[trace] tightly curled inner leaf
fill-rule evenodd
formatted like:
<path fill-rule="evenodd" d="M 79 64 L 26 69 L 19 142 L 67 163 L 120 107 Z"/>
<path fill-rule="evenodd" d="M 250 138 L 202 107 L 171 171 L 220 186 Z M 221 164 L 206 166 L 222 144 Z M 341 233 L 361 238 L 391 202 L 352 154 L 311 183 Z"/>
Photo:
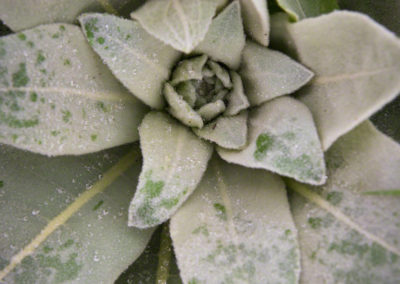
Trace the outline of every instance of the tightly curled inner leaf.
<path fill-rule="evenodd" d="M 212 120 L 221 115 L 229 116 L 234 115 L 247 108 L 249 104 L 246 97 L 243 92 L 243 88 L 240 77 L 236 72 L 230 71 L 222 64 L 209 59 L 206 55 L 202 55 L 187 59 L 180 62 L 173 72 L 171 80 L 164 85 L 164 95 L 169 105 L 168 110 L 173 116 L 189 127 L 203 128 L 204 124 Z"/>

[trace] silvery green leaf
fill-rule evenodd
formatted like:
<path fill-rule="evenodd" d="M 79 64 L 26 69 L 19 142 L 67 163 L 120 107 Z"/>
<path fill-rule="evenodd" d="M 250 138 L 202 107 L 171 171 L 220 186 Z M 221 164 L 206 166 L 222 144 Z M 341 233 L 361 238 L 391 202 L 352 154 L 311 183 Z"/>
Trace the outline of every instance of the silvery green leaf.
<path fill-rule="evenodd" d="M 141 254 L 150 238 L 152 230 L 140 230 L 126 227 L 129 202 L 127 196 L 132 195 L 140 170 L 140 152 L 137 145 L 132 151 L 130 146 L 77 157 L 58 157 L 50 158 L 2 145 L 0 149 L 0 213 L 2 217 L 0 224 L 0 283 L 111 283 Z"/>
<path fill-rule="evenodd" d="M 217 78 L 221 81 L 222 85 L 226 88 L 231 88 L 232 86 L 232 84 L 228 70 L 227 70 L 219 64 L 213 61 L 209 61 L 208 64 L 208 65 Z"/>
<path fill-rule="evenodd" d="M 207 142 L 200 139 L 188 129 L 164 113 L 158 112 L 150 112 L 144 119 L 140 127 L 140 135 L 141 147 L 144 160 L 137 191 L 131 203 L 129 211 L 129 225 L 142 228 L 155 226 L 169 219 L 193 191 L 196 187 L 205 171 L 212 152 L 212 146 Z"/>
<path fill-rule="evenodd" d="M 268 49 L 253 42 L 247 42 L 243 52 L 242 64 L 239 73 L 243 81 L 247 97 L 252 105 L 258 105 L 264 102 L 279 96 L 292 93 L 307 83 L 313 76 L 312 72 L 286 55 L 280 52 Z"/>
<path fill-rule="evenodd" d="M 205 65 L 208 59 L 207 55 L 202 55 L 200 56 L 194 57 L 180 62 L 172 74 L 172 78 L 171 83 L 174 86 L 182 82 L 190 80 L 201 80 L 203 77 L 203 68 Z"/>
<path fill-rule="evenodd" d="M 162 87 L 164 82 L 169 78 L 171 69 L 179 57 L 180 53 L 151 36 L 135 21 L 128 20 L 105 14 L 85 14 L 79 18 L 83 30 L 91 46 L 107 65 L 116 77 L 138 98 L 153 108 L 162 108 L 165 102 L 162 93 Z"/>
<path fill-rule="evenodd" d="M 232 85 L 233 85 L 232 89 L 227 96 L 227 107 L 224 114 L 230 116 L 238 114 L 241 111 L 248 108 L 250 105 L 248 101 L 247 97 L 244 92 L 243 86 L 241 78 L 236 72 L 232 71 L 231 70 L 230 75 L 232 81 Z"/>
<path fill-rule="evenodd" d="M 204 105 L 197 110 L 197 112 L 203 119 L 206 122 L 210 121 L 216 117 L 220 114 L 224 112 L 226 108 L 224 102 L 221 100 L 216 100 L 218 101 L 208 103 Z"/>
<path fill-rule="evenodd" d="M 397 283 L 400 278 L 400 245 L 399 241 L 400 231 L 400 223 L 398 215 L 400 210 L 399 196 L 385 196 L 367 195 L 363 193 L 378 189 L 385 191 L 400 187 L 400 146 L 395 142 L 375 129 L 370 122 L 365 122 L 336 141 L 326 154 L 328 165 L 328 181 L 324 187 L 310 188 L 290 181 L 289 186 L 296 192 L 292 199 L 292 210 L 299 233 L 299 238 L 302 255 L 302 283 Z"/>
<path fill-rule="evenodd" d="M 52 24 L 28 30 L 20 33 L 0 38 L 0 142 L 31 151 L 49 155 L 81 154 L 96 151 L 134 141 L 138 139 L 137 127 L 148 109 L 131 95 L 113 76 L 92 51 L 78 27 L 70 25 Z"/>
<path fill-rule="evenodd" d="M 337 138 L 352 129 L 394 98 L 400 92 L 400 40 L 387 30 L 367 17 L 358 13 L 342 11 L 310 19 L 306 19 L 294 24 L 290 24 L 280 15 L 273 18 L 276 33 L 272 34 L 275 42 L 287 45 L 289 44 L 293 53 L 297 54 L 299 60 L 313 70 L 316 75 L 313 81 L 308 86 L 300 91 L 300 98 L 310 109 L 316 122 L 324 150 L 328 149 Z"/>
<path fill-rule="evenodd" d="M 204 177 L 195 192 L 171 219 L 170 228 L 174 248 L 183 283 L 298 283 L 300 271 L 300 256 L 296 237 L 297 233 L 291 215 L 284 185 L 279 177 L 265 171 L 249 169 L 226 163 L 215 156 L 212 161 Z"/>
<path fill-rule="evenodd" d="M 204 38 L 210 25 L 218 4 L 215 0 L 150 0 L 131 14 L 132 18 L 137 20 L 147 32 L 178 50 L 189 54 Z"/>
<path fill-rule="evenodd" d="M 224 160 L 251 168 L 261 168 L 266 169 L 284 176 L 289 176 L 301 182 L 317 185 L 324 183 L 326 178 L 323 154 L 314 123 L 310 112 L 304 104 L 290 97 L 281 97 L 266 103 L 261 106 L 251 110 L 249 117 L 249 131 L 248 144 L 243 150 L 239 151 L 218 148 L 218 152 Z"/>
<path fill-rule="evenodd" d="M 307 18 L 319 16 L 319 15 L 331 12 L 334 10 L 339 8 L 336 0 L 276 0 L 279 6 L 293 19 L 297 21 Z"/>
<path fill-rule="evenodd" d="M 218 145 L 224 148 L 231 149 L 238 149 L 242 148 L 246 145 L 247 139 L 247 121 L 248 115 L 247 111 L 243 111 L 243 112 L 235 116 L 219 116 L 216 120 L 205 125 L 203 128 L 199 129 L 194 128 L 193 131 L 200 137 L 209 141 L 214 142 Z"/>
<path fill-rule="evenodd" d="M 210 56 L 214 60 L 222 62 L 231 68 L 236 69 L 240 66 L 241 54 L 245 44 L 245 36 L 243 28 L 240 7 L 238 1 L 234 1 L 227 7 L 213 20 L 203 41 L 195 48 L 194 52 L 199 53 L 204 53 Z"/>
<path fill-rule="evenodd" d="M 195 111 L 192 108 L 183 98 L 183 97 L 179 95 L 169 83 L 165 83 L 164 88 L 164 94 L 169 106 L 168 110 L 171 114 L 173 116 L 187 126 L 192 127 L 202 128 L 204 124 L 201 116 Z"/>
<path fill-rule="evenodd" d="M 254 40 L 260 44 L 264 46 L 268 46 L 269 42 L 269 33 L 270 31 L 269 16 L 267 4 L 267 0 L 240 0 L 242 10 L 242 14 L 244 22 L 244 27 L 248 35 Z"/>
<path fill-rule="evenodd" d="M 0 3 L 0 19 L 14 31 L 19 31 L 37 26 L 41 24 L 48 24 L 57 22 L 68 23 L 73 23 L 79 15 L 85 12 L 100 12 L 104 10 L 109 13 L 115 13 L 124 9 L 129 3 L 129 6 L 134 8 L 141 4 L 144 0 L 39 0 L 2 0 Z"/>

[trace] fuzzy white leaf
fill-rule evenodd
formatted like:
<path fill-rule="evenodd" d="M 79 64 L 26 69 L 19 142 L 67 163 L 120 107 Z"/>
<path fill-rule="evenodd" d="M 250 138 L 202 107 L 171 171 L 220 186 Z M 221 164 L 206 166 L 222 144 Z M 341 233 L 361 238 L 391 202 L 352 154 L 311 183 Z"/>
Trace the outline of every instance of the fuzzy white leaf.
<path fill-rule="evenodd" d="M 0 142 L 31 151 L 49 155 L 81 154 L 96 151 L 134 141 L 138 139 L 137 127 L 148 109 L 130 94 L 114 77 L 108 69 L 91 50 L 79 28 L 71 25 L 54 24 L 39 27 L 20 33 L 0 38 Z"/>
<path fill-rule="evenodd" d="M 210 25 L 218 4 L 215 0 L 150 0 L 137 10 L 132 13 L 131 17 L 137 20 L 150 34 L 168 44 L 178 50 L 189 54 L 204 38 Z"/>
<path fill-rule="evenodd" d="M 184 283 L 297 283 L 300 270 L 300 258 L 296 235 L 296 230 L 291 215 L 284 185 L 279 177 L 267 172 L 260 170 L 249 169 L 229 164 L 216 157 L 212 160 L 202 181 L 194 193 L 171 219 L 170 228 L 174 248 L 181 274 Z"/>
<path fill-rule="evenodd" d="M 247 33 L 252 39 L 256 41 L 260 44 L 264 46 L 268 46 L 269 42 L 269 31 L 270 33 L 269 15 L 267 5 L 267 0 L 239 0 L 242 8 L 242 14 L 244 22 L 244 27 Z"/>
<path fill-rule="evenodd" d="M 142 170 L 139 181 L 138 188 L 130 206 L 129 213 L 129 225 L 143 228 L 157 225 L 169 219 L 193 191 L 196 187 L 205 171 L 212 152 L 212 146 L 208 143 L 200 139 L 188 129 L 164 113 L 158 112 L 150 112 L 144 119 L 140 127 L 140 135 L 141 147 L 144 161 Z"/>
<path fill-rule="evenodd" d="M 247 42 L 243 52 L 242 64 L 239 72 L 242 78 L 246 94 L 249 100 L 252 105 L 258 105 L 264 102 L 279 96 L 292 93 L 307 83 L 313 76 L 312 72 L 286 55 L 277 51 L 271 50 L 264 47 L 253 42 Z"/>
<path fill-rule="evenodd" d="M 293 195 L 292 208 L 296 224 L 298 229 L 302 255 L 302 283 L 397 283 L 400 278 L 400 245 L 399 241 L 400 231 L 400 224 L 398 215 L 400 211 L 399 196 L 380 196 L 363 194 L 370 191 L 385 191 L 400 188 L 400 145 L 378 131 L 368 122 L 362 124 L 338 140 L 329 150 L 326 155 L 328 164 L 328 180 L 326 186 L 315 188 L 308 188 L 298 184 L 289 184 L 297 193 Z"/>
<path fill-rule="evenodd" d="M 223 159 L 230 162 L 253 168 L 263 168 L 282 175 L 292 177 L 302 182 L 319 185 L 324 183 L 326 178 L 323 154 L 314 123 L 310 112 L 304 104 L 290 97 L 281 97 L 268 102 L 257 108 L 251 110 L 249 117 L 249 134 L 247 146 L 242 151 L 228 150 L 218 147 L 218 152 Z"/>
<path fill-rule="evenodd" d="M 126 196 L 133 195 L 140 169 L 140 152 L 137 144 L 132 152 L 130 147 L 125 147 L 94 154 L 76 157 L 60 157 L 50 158 L 2 145 L 0 149 L 0 213 L 2 217 L 0 224 L 0 283 L 111 283 L 141 254 L 150 238 L 152 230 L 140 230 L 126 227 L 129 201 Z"/>
<path fill-rule="evenodd" d="M 14 31 L 19 31 L 37 26 L 41 24 L 62 23 L 73 23 L 79 15 L 85 12 L 100 12 L 104 10 L 107 12 L 116 12 L 124 10 L 128 6 L 134 8 L 141 4 L 144 0 L 2 0 L 0 3 L 0 19 Z"/>
<path fill-rule="evenodd" d="M 111 15 L 101 14 L 85 14 L 79 18 L 83 30 L 91 46 L 104 61 L 116 77 L 138 98 L 151 107 L 159 109 L 163 107 L 165 103 L 162 93 L 163 83 L 170 77 L 170 70 L 179 58 L 180 53 L 156 39 L 147 33 L 137 22 L 116 17 Z"/>
<path fill-rule="evenodd" d="M 239 67 L 241 59 L 241 54 L 245 44 L 245 37 L 242 22 L 240 7 L 239 2 L 234 1 L 227 7 L 213 20 L 209 29 L 203 41 L 195 48 L 194 52 L 207 54 L 214 60 L 221 62 L 233 69 L 237 69 Z"/>
<path fill-rule="evenodd" d="M 342 11 L 310 19 L 306 19 L 294 24 L 289 24 L 286 18 L 281 15 L 275 16 L 272 21 L 274 25 L 272 37 L 277 45 L 282 44 L 288 46 L 297 57 L 301 63 L 311 68 L 316 75 L 314 79 L 307 87 L 302 89 L 299 97 L 310 109 L 316 122 L 324 150 L 328 149 L 337 138 L 349 131 L 393 99 L 400 92 L 400 40 L 393 34 L 366 16 L 358 13 Z"/>
<path fill-rule="evenodd" d="M 216 120 L 205 125 L 202 129 L 198 129 L 194 128 L 193 131 L 200 137 L 207 140 L 214 142 L 218 145 L 224 148 L 231 149 L 238 149 L 242 148 L 246 145 L 247 139 L 247 121 L 248 115 L 247 111 L 243 111 L 243 112 L 235 116 L 219 116 Z"/>

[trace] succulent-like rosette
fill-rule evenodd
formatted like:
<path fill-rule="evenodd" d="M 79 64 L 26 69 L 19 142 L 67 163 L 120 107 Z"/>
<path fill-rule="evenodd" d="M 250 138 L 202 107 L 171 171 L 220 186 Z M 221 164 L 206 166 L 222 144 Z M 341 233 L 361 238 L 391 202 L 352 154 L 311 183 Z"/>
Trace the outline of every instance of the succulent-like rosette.
<path fill-rule="evenodd" d="M 203 126 L 221 115 L 228 116 L 236 115 L 241 111 L 247 109 L 249 103 L 243 91 L 243 87 L 241 79 L 237 73 L 226 68 L 221 64 L 207 58 L 206 54 L 181 61 L 173 71 L 171 80 L 164 85 L 164 95 L 169 105 L 168 110 L 173 116 L 189 127 L 193 127 L 201 129 Z"/>
<path fill-rule="evenodd" d="M 111 149 L 104 154 L 92 154 L 87 164 L 84 157 L 63 157 L 51 158 L 28 154 L 7 146 L 0 146 L 0 196 L 27 195 L 33 191 L 29 179 L 35 179 L 39 174 L 29 172 L 36 167 L 60 177 L 55 183 L 40 180 L 34 189 L 44 193 L 32 196 L 32 203 L 45 196 L 52 196 L 28 214 L 39 223 L 51 220 L 28 245 L 16 253 L 13 247 L 25 246 L 26 242 L 8 243 L 8 233 L 14 234 L 14 223 L 7 220 L 0 244 L 7 252 L 0 252 L 0 280 L 21 279 L 34 270 L 31 282 L 59 282 L 79 279 L 87 284 L 113 280 L 116 269 L 124 268 L 140 254 L 155 226 L 168 221 L 182 280 L 187 283 L 299 283 L 301 274 L 303 282 L 316 283 L 326 279 L 344 283 L 360 279 L 383 281 L 400 278 L 396 257 L 400 252 L 396 237 L 400 234 L 399 227 L 392 219 L 398 212 L 396 200 L 373 200 L 369 192 L 399 192 L 400 147 L 377 131 L 366 119 L 400 92 L 400 40 L 367 17 L 354 12 L 337 12 L 306 19 L 334 9 L 336 5 L 300 5 L 298 1 L 276 1 L 291 18 L 281 13 L 269 17 L 266 0 L 225 1 L 203 0 L 149 0 L 131 13 L 132 20 L 108 14 L 88 13 L 79 16 L 80 27 L 70 24 L 52 24 L 35 27 L 0 39 L 0 143 L 49 156 L 86 154 L 139 140 L 142 163 L 137 165 L 138 147 L 124 155 L 126 148 Z M 15 197 L 9 202 L 0 201 L 0 215 L 7 216 L 14 210 Z M 77 212 L 80 219 L 89 220 L 87 224 L 72 220 L 65 229 L 62 225 Z M 8 187 L 8 176 L 14 177 L 21 185 Z M 64 198 L 64 187 L 71 187 L 71 196 Z M 295 191 L 288 200 L 287 186 Z M 25 157 L 35 166 L 25 166 Z M 89 184 L 80 175 L 88 173 Z M 85 264 L 101 263 L 93 269 Z M 18 210 L 18 222 L 25 219 Z M 61 232 L 54 238 L 47 238 L 55 232 Z M 48 263 L 54 258 L 57 266 Z M 22 263 L 22 270 L 13 270 Z M 41 250 L 29 256 L 39 246 Z M 377 164 L 381 170 L 371 169 Z"/>

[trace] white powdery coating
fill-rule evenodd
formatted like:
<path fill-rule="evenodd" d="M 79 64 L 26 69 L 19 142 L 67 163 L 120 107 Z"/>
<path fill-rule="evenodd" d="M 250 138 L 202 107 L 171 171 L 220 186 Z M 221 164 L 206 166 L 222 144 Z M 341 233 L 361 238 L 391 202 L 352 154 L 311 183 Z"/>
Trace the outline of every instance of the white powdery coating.
<path fill-rule="evenodd" d="M 249 169 L 226 163 L 215 157 L 212 161 L 202 181 L 194 193 L 171 219 L 171 235 L 181 274 L 184 283 L 296 283 L 299 277 L 300 269 L 299 253 L 296 240 L 296 230 L 291 217 L 284 186 L 279 177 L 261 170 Z"/>
<path fill-rule="evenodd" d="M 79 28 L 71 25 L 52 24 L 5 37 L 0 40 L 1 50 L 0 55 L 2 72 L 0 76 L 0 98 L 2 102 L 0 106 L 0 141 L 23 149 L 48 155 L 83 154 L 138 140 L 137 127 L 147 109 L 127 92 L 95 55 L 88 45 Z"/>

